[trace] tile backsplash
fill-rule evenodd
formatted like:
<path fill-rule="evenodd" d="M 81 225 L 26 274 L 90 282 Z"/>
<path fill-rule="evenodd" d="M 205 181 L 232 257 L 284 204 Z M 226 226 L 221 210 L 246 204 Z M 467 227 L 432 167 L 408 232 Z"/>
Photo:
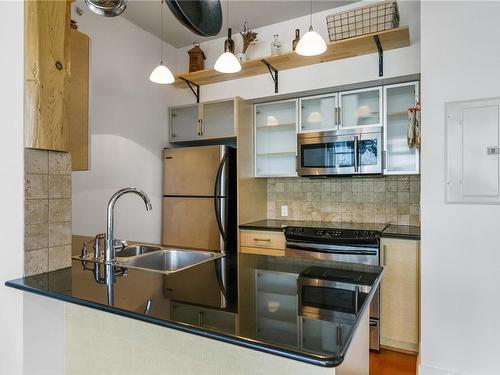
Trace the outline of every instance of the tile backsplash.
<path fill-rule="evenodd" d="M 71 155 L 67 153 L 32 149 L 25 149 L 25 277 L 71 266 L 72 209 L 71 196 Z"/>
<path fill-rule="evenodd" d="M 267 178 L 267 215 L 268 219 L 311 220 L 316 220 L 336 222 L 385 223 L 404 225 L 420 225 L 420 175 L 405 176 L 363 177 L 338 177 L 322 179 L 296 178 Z M 281 205 L 288 205 L 288 217 L 281 216 Z"/>

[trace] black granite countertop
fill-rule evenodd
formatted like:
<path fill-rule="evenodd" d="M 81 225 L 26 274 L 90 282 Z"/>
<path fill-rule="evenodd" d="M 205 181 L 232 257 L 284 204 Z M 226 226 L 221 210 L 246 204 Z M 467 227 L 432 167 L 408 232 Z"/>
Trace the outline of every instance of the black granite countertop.
<path fill-rule="evenodd" d="M 399 225 L 351 223 L 343 223 L 316 221 L 279 220 L 269 219 L 271 220 L 263 220 L 239 225 L 239 229 L 257 230 L 282 231 L 284 227 L 289 226 L 327 228 L 341 229 L 370 230 L 380 231 L 382 237 L 388 237 L 412 239 L 420 239 L 420 226 L 411 226 Z"/>
<path fill-rule="evenodd" d="M 409 239 L 420 240 L 420 226 L 400 225 L 394 225 L 390 224 L 384 230 L 381 235 L 384 237 L 391 237 L 396 238 Z"/>
<path fill-rule="evenodd" d="M 320 366 L 334 367 L 341 364 L 349 348 L 350 343 L 380 281 L 382 274 L 382 267 L 348 263 L 322 262 L 320 273 L 331 280 L 341 280 L 342 285 L 365 285 L 368 289 L 366 298 L 357 311 L 346 309 L 343 298 L 339 297 L 338 309 L 329 307 L 331 315 L 328 319 L 301 315 L 301 305 L 298 298 L 297 281 L 318 273 L 316 261 L 309 260 L 247 254 L 231 255 L 168 275 L 160 273 L 131 269 L 127 270 L 73 259 L 72 267 L 44 274 L 8 281 L 7 286 L 59 300 L 105 311 L 123 316 L 182 331 Z M 216 318 L 210 326 L 200 326 L 193 312 L 201 309 Z M 334 328 L 341 324 L 347 328 L 339 342 Z M 105 284 L 106 272 L 115 274 L 113 283 Z M 335 305 L 336 298 L 328 300 L 329 305 Z M 306 343 L 300 340 L 304 337 L 312 338 Z"/>

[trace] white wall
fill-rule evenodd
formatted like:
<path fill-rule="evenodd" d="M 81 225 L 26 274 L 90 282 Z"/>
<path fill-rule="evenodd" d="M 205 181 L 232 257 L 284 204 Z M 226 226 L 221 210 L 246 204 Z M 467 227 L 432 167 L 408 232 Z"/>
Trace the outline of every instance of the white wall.
<path fill-rule="evenodd" d="M 372 54 L 283 71 L 279 73 L 279 93 L 282 94 L 373 80 L 378 79 L 378 54 Z M 409 26 L 410 32 L 411 45 L 405 48 L 384 52 L 384 78 L 395 77 L 410 74 L 420 73 L 420 1 L 399 1 L 401 26 Z M 201 87 L 201 101 L 237 96 L 249 99 L 274 95 L 274 84 L 269 74 L 229 81 Z M 294 38 L 295 29 L 300 28 L 302 36 L 309 28 L 309 15 L 256 29 L 259 41 L 255 46 L 250 47 L 247 53 L 250 59 L 270 55 L 270 46 L 274 34 L 278 34 L 284 50 L 291 50 L 291 42 Z M 326 23 L 326 16 L 335 12 L 344 10 L 363 5 L 358 2 L 350 5 L 313 14 L 313 27 L 328 41 L 328 35 Z M 201 47 L 207 56 L 205 67 L 213 66 L 218 56 L 222 53 L 225 37 L 201 43 Z M 188 71 L 188 57 L 187 50 L 192 47 L 180 48 L 177 66 L 178 73 Z M 193 97 L 189 90 L 185 89 L 182 95 L 176 95 L 176 103 L 192 103 Z M 235 52 L 241 52 L 241 37 L 237 34 L 232 34 L 236 44 Z M 265 4 L 261 10 L 265 12 Z"/>
<path fill-rule="evenodd" d="M 162 181 L 162 150 L 167 144 L 167 123 L 168 101 L 175 88 L 149 82 L 149 75 L 160 60 L 160 40 L 121 17 L 108 18 L 95 15 L 80 1 L 73 5 L 73 18 L 78 22 L 79 30 L 90 36 L 90 101 L 89 106 L 90 120 L 90 172 L 73 172 L 73 234 L 94 235 L 105 231 L 105 216 L 107 202 L 113 193 L 123 187 L 134 186 L 143 189 L 152 199 L 153 211 L 146 212 L 143 202 L 136 196 L 124 196 L 116 207 L 115 233 L 117 238 L 155 242 L 160 242 Z M 176 54 L 176 50 L 165 44 L 164 56 L 168 62 Z M 83 16 L 76 15 L 74 9 L 78 5 L 84 12 Z"/>
<path fill-rule="evenodd" d="M 2 258 L 0 265 L 0 374 L 21 374 L 23 355 L 22 350 L 23 340 L 23 297 L 21 292 L 5 287 L 4 282 L 10 279 L 21 277 L 23 273 L 24 249 L 24 225 L 23 221 L 24 214 L 23 193 L 24 189 L 23 138 L 23 23 L 24 11 L 23 2 L 0 2 L 0 45 L 2 45 L 2 56 L 0 60 L 0 97 L 2 140 L 2 147 L 0 147 L 0 173 L 4 182 L 0 188 L 0 206 L 2 214 L 0 218 L 0 235 L 2 239 Z"/>
<path fill-rule="evenodd" d="M 500 50 L 498 46 L 500 3 L 472 1 L 454 2 L 426 2 L 422 3 L 422 123 L 422 177 L 421 206 L 422 217 L 421 300 L 421 374 L 500 374 L 499 340 L 500 330 L 499 310 L 500 306 L 500 244 L 497 237 L 500 230 L 500 205 L 445 205 L 444 200 L 445 185 L 444 148 L 445 139 L 444 102 L 500 96 Z"/>

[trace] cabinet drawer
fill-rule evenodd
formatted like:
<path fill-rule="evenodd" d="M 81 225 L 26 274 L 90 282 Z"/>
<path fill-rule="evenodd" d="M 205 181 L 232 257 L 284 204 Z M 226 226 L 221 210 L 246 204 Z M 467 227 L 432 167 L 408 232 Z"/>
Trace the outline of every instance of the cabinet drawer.
<path fill-rule="evenodd" d="M 240 231 L 240 240 L 241 246 L 263 248 L 276 249 L 285 250 L 285 237 L 283 232 L 271 231 Z"/>
<path fill-rule="evenodd" d="M 285 256 L 285 250 L 283 249 L 276 249 L 257 247 L 249 247 L 241 246 L 240 248 L 240 252 L 243 253 L 260 255 L 279 256 Z"/>

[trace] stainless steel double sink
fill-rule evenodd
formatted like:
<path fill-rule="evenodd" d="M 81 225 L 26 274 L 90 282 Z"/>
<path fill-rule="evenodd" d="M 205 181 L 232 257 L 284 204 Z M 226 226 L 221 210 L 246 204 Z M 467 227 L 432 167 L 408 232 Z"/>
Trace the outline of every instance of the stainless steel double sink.
<path fill-rule="evenodd" d="M 119 251 L 117 249 L 115 264 L 121 267 L 157 272 L 165 274 L 169 274 L 183 270 L 206 262 L 220 258 L 224 256 L 223 254 L 214 252 L 161 247 L 146 245 L 130 245 Z M 76 259 L 85 260 L 81 256 Z"/>

